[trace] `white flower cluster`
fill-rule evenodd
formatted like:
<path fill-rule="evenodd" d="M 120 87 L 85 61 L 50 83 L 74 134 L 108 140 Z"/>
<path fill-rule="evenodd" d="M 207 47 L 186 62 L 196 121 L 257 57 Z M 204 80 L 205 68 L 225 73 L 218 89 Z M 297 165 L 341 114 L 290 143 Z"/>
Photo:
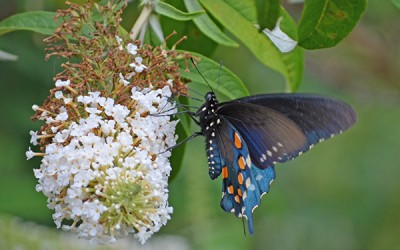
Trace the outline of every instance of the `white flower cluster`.
<path fill-rule="evenodd" d="M 48 207 L 55 210 L 53 218 L 57 226 L 77 233 L 80 237 L 99 240 L 103 242 L 112 241 L 131 233 L 143 243 L 155 232 L 170 219 L 172 208 L 168 204 L 168 178 L 171 168 L 168 158 L 170 153 L 167 149 L 176 144 L 175 127 L 178 121 L 171 121 L 169 116 L 152 116 L 167 110 L 171 113 L 176 112 L 175 104 L 170 102 L 171 89 L 167 86 L 156 90 L 132 88 L 130 107 L 115 103 L 113 99 L 102 97 L 100 92 L 91 92 L 86 96 L 76 97 L 76 105 L 82 107 L 84 115 L 77 121 L 67 121 L 68 115 L 67 110 L 60 110 L 61 113 L 55 117 L 43 111 L 42 117 L 47 122 L 60 121 L 69 126 L 52 127 L 53 135 L 39 134 L 31 131 L 31 142 L 35 145 L 37 139 L 46 136 L 52 136 L 52 142 L 46 146 L 44 153 L 33 153 L 30 149 L 27 153 L 28 158 L 37 155 L 43 156 L 40 169 L 35 169 L 34 173 L 39 183 L 35 188 L 48 197 Z M 58 92 L 56 98 L 63 99 L 63 92 Z"/>

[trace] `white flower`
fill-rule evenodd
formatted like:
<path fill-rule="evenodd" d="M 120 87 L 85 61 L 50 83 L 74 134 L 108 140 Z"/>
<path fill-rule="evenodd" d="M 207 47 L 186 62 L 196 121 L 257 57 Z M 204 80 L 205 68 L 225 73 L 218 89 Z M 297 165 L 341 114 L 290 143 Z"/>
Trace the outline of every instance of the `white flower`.
<path fill-rule="evenodd" d="M 55 82 L 55 86 L 57 87 L 61 87 L 68 86 L 70 85 L 70 80 L 63 81 L 59 79 Z"/>
<path fill-rule="evenodd" d="M 141 114 L 162 112 L 169 109 L 171 113 L 176 112 L 175 104 L 170 102 L 171 91 L 168 86 L 162 89 L 154 90 L 140 90 L 133 88 L 130 101 L 136 105 L 130 108 L 120 104 L 116 104 L 113 99 L 102 97 L 99 91 L 76 97 L 77 103 L 84 114 L 78 120 L 66 122 L 67 126 L 55 126 L 50 128 L 54 135 L 51 142 L 46 145 L 40 168 L 33 171 L 38 181 L 36 190 L 48 197 L 48 207 L 54 210 L 53 219 L 57 227 L 77 233 L 79 237 L 97 240 L 101 242 L 111 242 L 132 232 L 142 244 L 169 220 L 172 209 L 168 204 L 168 178 L 171 168 L 168 158 L 169 152 L 163 153 L 176 142 L 175 129 L 176 121 L 171 121 L 169 116 L 145 116 Z M 70 119 L 64 106 L 54 120 L 63 121 Z M 31 143 L 36 144 L 38 137 L 37 132 L 31 131 Z M 25 155 L 29 159 L 38 154 L 29 148 Z M 43 112 L 42 116 L 44 120 L 52 120 L 51 115 Z"/>
<path fill-rule="evenodd" d="M 67 104 L 71 102 L 72 102 L 73 99 L 72 98 L 64 97 L 63 99 L 65 104 Z"/>
<path fill-rule="evenodd" d="M 133 43 L 128 43 L 126 47 L 126 48 L 128 52 L 129 53 L 133 55 L 136 55 L 137 53 L 137 49 L 138 49 L 137 45 L 131 44 Z"/>
<path fill-rule="evenodd" d="M 30 146 L 28 150 L 26 153 L 27 160 L 28 160 L 34 157 L 35 155 L 35 153 L 31 150 Z"/>
<path fill-rule="evenodd" d="M 54 136 L 54 141 L 58 143 L 62 143 L 66 141 L 68 138 L 70 134 L 70 131 L 68 130 L 64 130 L 58 133 Z"/>
<path fill-rule="evenodd" d="M 56 120 L 60 121 L 64 121 L 68 119 L 68 113 L 65 111 L 66 112 L 62 112 L 57 115 L 55 119 Z"/>
<path fill-rule="evenodd" d="M 61 91 L 56 91 L 55 94 L 55 98 L 58 99 L 62 99 L 63 97 L 63 92 Z"/>
<path fill-rule="evenodd" d="M 144 69 L 148 68 L 146 66 L 142 64 L 143 58 L 141 57 L 136 57 L 135 60 L 135 62 L 130 64 L 129 66 L 132 67 L 134 67 L 136 72 L 139 73 L 141 73 Z"/>
<path fill-rule="evenodd" d="M 31 137 L 30 142 L 32 145 L 36 145 L 38 144 L 37 142 L 38 138 L 37 131 L 30 131 L 30 133 Z"/>
<path fill-rule="evenodd" d="M 126 80 L 124 76 L 123 76 L 121 72 L 119 75 L 121 82 L 125 85 L 123 86 L 127 86 L 130 82 Z"/>
<path fill-rule="evenodd" d="M 173 79 L 169 79 L 168 81 L 167 79 L 167 83 L 170 84 L 168 85 L 172 87 L 173 85 Z"/>

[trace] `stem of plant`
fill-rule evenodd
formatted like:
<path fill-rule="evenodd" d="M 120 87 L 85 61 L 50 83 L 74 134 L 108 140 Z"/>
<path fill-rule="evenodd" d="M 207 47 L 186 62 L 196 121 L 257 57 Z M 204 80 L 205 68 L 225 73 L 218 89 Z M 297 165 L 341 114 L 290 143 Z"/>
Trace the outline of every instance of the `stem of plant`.
<path fill-rule="evenodd" d="M 130 34 L 130 38 L 135 41 L 144 23 L 147 22 L 148 19 L 153 10 L 151 5 L 144 5 L 144 6 L 137 20 L 132 28 Z"/>

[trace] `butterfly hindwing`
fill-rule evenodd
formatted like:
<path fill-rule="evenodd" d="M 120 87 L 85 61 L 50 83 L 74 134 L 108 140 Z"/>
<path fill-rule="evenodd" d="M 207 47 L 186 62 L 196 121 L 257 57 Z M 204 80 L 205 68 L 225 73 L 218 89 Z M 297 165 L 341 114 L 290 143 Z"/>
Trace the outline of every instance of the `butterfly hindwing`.
<path fill-rule="evenodd" d="M 220 153 L 221 159 L 223 159 L 224 164 L 221 169 L 222 177 L 223 177 L 221 207 L 227 212 L 233 212 L 236 216 L 240 217 L 244 216 L 248 222 L 248 230 L 251 235 L 254 231 L 252 214 L 254 210 L 260 203 L 261 196 L 269 191 L 270 184 L 275 177 L 273 165 L 263 170 L 256 167 L 251 160 L 247 145 L 240 134 L 230 122 L 222 118 L 222 123 L 216 131 L 216 139 Z"/>

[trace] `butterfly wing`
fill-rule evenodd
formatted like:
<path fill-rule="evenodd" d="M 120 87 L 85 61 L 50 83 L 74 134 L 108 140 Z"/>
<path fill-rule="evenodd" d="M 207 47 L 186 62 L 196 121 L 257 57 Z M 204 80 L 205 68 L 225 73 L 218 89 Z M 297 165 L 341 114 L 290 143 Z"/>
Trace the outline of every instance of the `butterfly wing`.
<path fill-rule="evenodd" d="M 219 115 L 227 119 L 237 130 L 241 134 L 249 149 L 252 161 L 256 166 L 262 169 L 267 168 L 277 162 L 284 162 L 293 158 L 306 151 L 315 144 L 323 140 L 331 137 L 349 128 L 356 120 L 356 115 L 353 109 L 348 105 L 339 101 L 324 97 L 310 95 L 288 94 L 268 94 L 266 95 L 259 95 L 237 99 L 233 101 L 220 104 L 218 111 Z"/>
<path fill-rule="evenodd" d="M 242 136 L 228 120 L 221 118 L 222 122 L 215 131 L 215 139 L 211 139 L 215 146 L 212 153 L 216 153 L 221 163 L 220 167 L 223 179 L 221 206 L 226 212 L 233 212 L 236 216 L 240 217 L 244 216 L 247 220 L 249 233 L 253 235 L 253 221 L 252 214 L 255 208 L 259 205 L 262 195 L 269 191 L 270 184 L 275 178 L 275 173 L 273 165 L 265 169 L 258 169 L 251 161 L 249 150 Z"/>

